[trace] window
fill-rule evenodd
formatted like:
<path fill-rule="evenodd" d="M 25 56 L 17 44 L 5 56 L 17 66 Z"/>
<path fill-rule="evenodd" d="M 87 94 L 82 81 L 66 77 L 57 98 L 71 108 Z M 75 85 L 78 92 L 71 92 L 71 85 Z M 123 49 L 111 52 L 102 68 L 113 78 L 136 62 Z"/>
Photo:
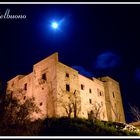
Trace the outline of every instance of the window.
<path fill-rule="evenodd" d="M 92 104 L 92 100 L 90 99 L 89 98 L 89 103 Z"/>
<path fill-rule="evenodd" d="M 97 88 L 97 92 L 98 96 L 102 96 L 103 94 L 103 92 Z"/>
<path fill-rule="evenodd" d="M 44 73 L 43 75 L 42 73 L 42 78 L 43 80 L 47 80 L 46 73 Z"/>
<path fill-rule="evenodd" d="M 92 93 L 92 91 L 93 90 L 89 89 L 89 93 Z"/>
<path fill-rule="evenodd" d="M 26 96 L 24 96 L 24 101 L 26 98 Z"/>
<path fill-rule="evenodd" d="M 69 93 L 70 89 L 70 85 L 66 84 L 66 91 L 68 91 Z"/>
<path fill-rule="evenodd" d="M 84 88 L 85 88 L 83 84 L 81 84 L 81 89 L 84 90 Z"/>
<path fill-rule="evenodd" d="M 41 101 L 40 105 L 41 107 L 43 103 Z"/>
<path fill-rule="evenodd" d="M 24 90 L 27 90 L 27 83 L 25 83 L 24 86 Z"/>
<path fill-rule="evenodd" d="M 66 72 L 66 77 L 69 78 L 69 74 L 67 73 Z"/>
<path fill-rule="evenodd" d="M 113 98 L 115 98 L 114 92 L 112 92 Z"/>

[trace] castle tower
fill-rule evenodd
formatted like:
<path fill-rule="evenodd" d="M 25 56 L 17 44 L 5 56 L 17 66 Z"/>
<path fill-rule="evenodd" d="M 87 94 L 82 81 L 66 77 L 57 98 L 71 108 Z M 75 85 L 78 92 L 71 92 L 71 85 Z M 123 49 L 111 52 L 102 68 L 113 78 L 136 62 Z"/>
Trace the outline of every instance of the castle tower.
<path fill-rule="evenodd" d="M 107 76 L 108 77 L 102 77 L 97 79 L 101 80 L 104 84 L 105 92 L 106 107 L 108 119 L 110 121 L 125 122 L 125 117 L 123 108 L 122 99 L 120 91 L 119 83 L 111 78 Z"/>

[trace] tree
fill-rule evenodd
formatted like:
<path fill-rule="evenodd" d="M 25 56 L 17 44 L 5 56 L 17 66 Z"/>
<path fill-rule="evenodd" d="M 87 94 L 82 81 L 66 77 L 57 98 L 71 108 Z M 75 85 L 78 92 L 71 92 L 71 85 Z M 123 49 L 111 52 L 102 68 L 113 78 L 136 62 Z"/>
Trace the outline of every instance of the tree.
<path fill-rule="evenodd" d="M 134 105 L 135 106 L 133 106 L 129 104 L 130 108 L 130 112 L 132 115 L 134 121 L 140 121 L 140 111 L 138 107 Z"/>
<path fill-rule="evenodd" d="M 73 117 L 76 118 L 77 118 L 78 115 L 80 111 L 80 98 L 78 94 L 78 91 L 76 90 L 73 92 L 69 92 L 67 95 L 66 91 L 60 90 L 62 91 L 61 96 L 60 95 L 58 100 L 57 100 L 61 107 L 62 106 L 64 108 L 68 118 L 72 118 L 71 117 L 73 113 Z"/>
<path fill-rule="evenodd" d="M 16 113 L 16 117 L 19 122 L 20 123 L 24 123 L 26 121 L 30 121 L 32 119 L 30 115 L 30 114 L 35 112 L 36 113 L 40 113 L 41 111 L 36 105 L 34 102 L 35 99 L 32 97 L 33 98 L 28 98 L 23 104 L 19 105 L 19 109 Z"/>
<path fill-rule="evenodd" d="M 90 112 L 88 114 L 88 119 L 95 120 L 99 120 L 100 118 L 100 113 L 101 115 L 103 105 L 98 102 L 94 101 L 92 104 L 92 108 Z"/>
<path fill-rule="evenodd" d="M 12 95 L 13 94 L 7 94 L 5 99 L 4 102 L 4 107 L 3 118 L 3 122 L 10 122 L 8 123 L 13 124 L 17 123 L 22 124 L 26 121 L 29 121 L 31 118 L 31 113 L 35 112 L 38 113 L 40 112 L 40 110 L 36 105 L 34 101 L 34 98 L 33 97 L 26 99 L 22 104 L 17 98 L 13 98 Z"/>
<path fill-rule="evenodd" d="M 40 111 L 40 110 L 36 105 L 33 97 L 27 99 L 23 102 L 22 103 L 18 100 L 15 98 L 11 98 L 10 94 L 7 94 L 4 103 L 4 111 L 2 116 L 0 120 L 0 135 L 15 135 L 13 136 L 21 135 L 19 136 L 23 135 L 27 136 L 27 135 L 31 136 L 32 135 L 37 135 L 41 128 L 44 127 L 43 124 L 42 120 L 33 120 L 32 122 L 31 114 L 34 112 L 39 113 Z"/>

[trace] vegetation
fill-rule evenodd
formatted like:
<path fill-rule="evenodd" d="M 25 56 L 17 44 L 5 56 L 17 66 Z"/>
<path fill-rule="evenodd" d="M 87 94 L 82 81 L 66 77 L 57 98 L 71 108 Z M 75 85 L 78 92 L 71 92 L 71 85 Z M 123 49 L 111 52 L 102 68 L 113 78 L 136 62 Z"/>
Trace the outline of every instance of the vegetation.
<path fill-rule="evenodd" d="M 45 120 L 38 120 L 34 122 L 27 121 L 23 124 L 16 123 L 14 124 L 8 124 L 6 123 L 2 125 L 4 126 L 0 126 L 0 135 L 3 136 L 7 136 L 7 135 L 11 136 L 15 135 L 13 136 L 138 136 L 138 133 L 124 130 L 115 128 L 115 126 L 112 122 L 108 122 L 96 121 L 94 122 L 89 120 L 77 118 L 76 119 L 72 118 L 68 118 L 62 117 L 64 118 L 48 118 Z"/>
<path fill-rule="evenodd" d="M 0 135 L 3 136 L 17 136 L 34 135 L 38 133 L 41 128 L 39 128 L 43 125 L 41 125 L 41 121 L 39 120 L 35 122 L 31 122 L 31 117 L 30 112 L 36 112 L 36 113 L 40 112 L 40 110 L 36 105 L 34 102 L 34 98 L 29 98 L 22 102 L 21 103 L 18 99 L 11 96 L 13 94 L 7 94 L 4 99 L 3 97 L 0 103 L 1 112 L 0 117 L 1 117 L 0 122 Z"/>
<path fill-rule="evenodd" d="M 96 119 L 86 119 L 78 118 L 77 115 L 77 107 L 75 103 L 75 100 L 72 100 L 71 104 L 73 108 L 73 112 L 75 109 L 75 113 L 74 118 L 70 118 L 69 115 L 67 117 L 57 118 L 46 118 L 45 120 L 41 120 L 31 121 L 30 114 L 30 112 L 34 112 L 39 113 L 40 111 L 39 109 L 34 102 L 34 98 L 29 98 L 24 101 L 25 102 L 20 102 L 10 94 L 6 95 L 8 96 L 4 96 L 4 98 L 0 98 L 0 118 L 1 116 L 0 123 L 0 136 L 65 136 L 116 136 L 138 136 L 138 133 L 129 131 L 127 130 L 123 130 L 124 126 L 123 124 L 115 123 L 110 122 L 100 121 Z"/>
<path fill-rule="evenodd" d="M 46 119 L 43 124 L 44 124 L 44 128 L 39 132 L 39 135 L 52 136 L 56 135 L 57 136 L 93 136 L 138 136 L 138 133 L 134 132 L 132 132 L 121 129 L 121 127 L 117 128 L 116 127 L 112 122 L 105 122 L 97 120 L 93 122 L 93 121 L 85 119 L 77 118 L 76 119 L 72 118 L 71 119 L 66 117 L 61 117 L 63 118 L 54 118 Z"/>

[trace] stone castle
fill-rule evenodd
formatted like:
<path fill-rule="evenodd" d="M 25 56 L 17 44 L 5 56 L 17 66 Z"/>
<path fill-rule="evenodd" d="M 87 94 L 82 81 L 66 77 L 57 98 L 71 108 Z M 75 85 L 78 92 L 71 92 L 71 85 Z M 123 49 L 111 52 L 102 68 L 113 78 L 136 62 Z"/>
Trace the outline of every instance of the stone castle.
<path fill-rule="evenodd" d="M 112 121 L 125 122 L 125 118 L 120 90 L 119 83 L 111 78 L 107 76 L 108 77 L 94 78 L 88 78 L 78 73 L 78 71 L 74 69 L 59 62 L 58 57 L 58 53 L 55 53 L 50 56 L 32 66 L 34 71 L 27 75 L 18 75 L 12 79 L 7 82 L 7 94 L 11 94 L 15 97 L 22 101 L 26 100 L 26 99 L 34 96 L 36 105 L 40 108 L 41 112 L 39 113 L 34 113 L 33 116 L 35 118 L 58 117 L 67 116 L 74 117 L 76 113 L 77 117 L 85 118 L 96 117 L 101 120 Z"/>

